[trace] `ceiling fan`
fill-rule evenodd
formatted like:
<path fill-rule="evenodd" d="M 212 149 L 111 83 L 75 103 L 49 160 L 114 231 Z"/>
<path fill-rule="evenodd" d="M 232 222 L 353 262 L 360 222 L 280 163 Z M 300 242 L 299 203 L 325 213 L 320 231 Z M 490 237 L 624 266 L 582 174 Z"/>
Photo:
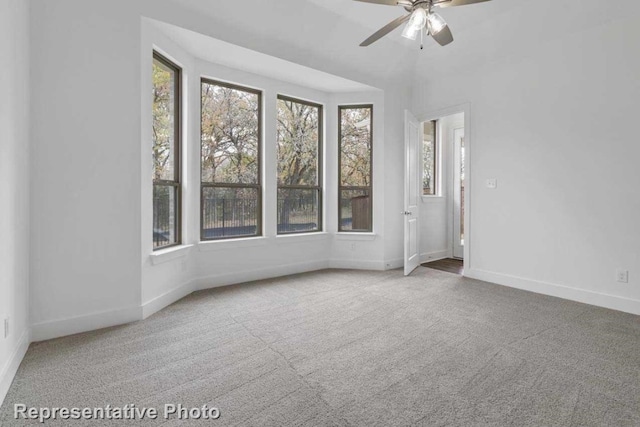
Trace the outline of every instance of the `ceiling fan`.
<path fill-rule="evenodd" d="M 403 7 L 409 14 L 398 18 L 383 27 L 360 44 L 361 47 L 369 46 L 403 24 L 407 23 L 401 35 L 412 40 L 416 40 L 419 34 L 422 40 L 425 33 L 433 37 L 436 42 L 442 46 L 448 45 L 454 40 L 450 29 L 442 17 L 432 10 L 436 8 L 443 8 L 467 5 L 489 1 L 491 0 L 354 0 L 357 1 L 382 5 L 397 6 Z"/>

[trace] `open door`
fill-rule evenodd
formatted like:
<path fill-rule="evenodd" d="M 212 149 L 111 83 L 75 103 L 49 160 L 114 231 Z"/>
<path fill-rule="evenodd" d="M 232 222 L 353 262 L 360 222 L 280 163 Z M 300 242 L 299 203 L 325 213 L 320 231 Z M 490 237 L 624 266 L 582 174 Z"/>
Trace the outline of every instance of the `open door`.
<path fill-rule="evenodd" d="M 419 163 L 421 150 L 420 151 L 421 142 L 423 137 L 421 124 L 418 121 L 409 111 L 405 111 L 405 178 L 404 201 L 404 210 L 402 214 L 404 218 L 404 275 L 410 275 L 420 264 L 419 241 L 419 218 L 420 184 L 421 180 Z"/>

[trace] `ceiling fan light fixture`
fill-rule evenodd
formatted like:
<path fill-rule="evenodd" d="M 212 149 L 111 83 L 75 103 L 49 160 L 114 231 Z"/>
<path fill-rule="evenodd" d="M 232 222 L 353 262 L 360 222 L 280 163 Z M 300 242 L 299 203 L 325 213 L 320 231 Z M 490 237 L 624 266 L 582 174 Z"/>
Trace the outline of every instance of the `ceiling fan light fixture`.
<path fill-rule="evenodd" d="M 416 40 L 420 30 L 419 28 L 411 27 L 410 25 L 406 25 L 402 33 L 402 36 L 408 39 L 412 40 Z"/>
<path fill-rule="evenodd" d="M 413 40 L 416 40 L 417 36 L 422 29 L 427 25 L 427 12 L 422 8 L 416 8 L 413 12 L 409 21 L 405 27 L 402 34 L 403 37 Z"/>
<path fill-rule="evenodd" d="M 442 31 L 447 25 L 442 17 L 436 13 L 430 13 L 427 18 L 428 27 L 431 35 L 436 35 Z"/>

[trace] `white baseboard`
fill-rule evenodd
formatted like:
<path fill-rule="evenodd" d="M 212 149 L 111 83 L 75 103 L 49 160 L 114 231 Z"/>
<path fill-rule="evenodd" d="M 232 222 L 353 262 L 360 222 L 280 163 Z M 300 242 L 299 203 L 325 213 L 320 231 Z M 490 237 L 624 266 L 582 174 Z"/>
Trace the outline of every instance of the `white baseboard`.
<path fill-rule="evenodd" d="M 396 269 L 403 268 L 404 264 L 404 259 L 402 258 L 398 258 L 400 259 L 387 260 L 384 264 L 385 267 L 384 270 L 391 270 Z"/>
<path fill-rule="evenodd" d="M 282 265 L 267 268 L 263 268 L 212 276 L 202 277 L 194 281 L 194 290 L 202 290 L 231 285 L 248 282 L 273 278 L 314 271 L 326 269 L 330 267 L 328 260 L 320 260 L 318 261 L 312 261 Z"/>
<path fill-rule="evenodd" d="M 194 291 L 277 277 L 329 268 L 329 262 L 325 260 L 307 262 L 283 265 L 265 269 L 258 269 L 206 277 L 193 280 L 184 284 L 137 307 L 85 315 L 59 320 L 44 322 L 32 325 L 32 343 L 70 335 L 133 322 L 146 318 L 188 295 Z"/>
<path fill-rule="evenodd" d="M 471 269 L 464 272 L 465 277 L 471 278 L 514 288 L 574 301 L 633 314 L 640 315 L 640 301 L 581 289 L 518 277 L 476 269 Z"/>
<path fill-rule="evenodd" d="M 338 269 L 368 270 L 382 271 L 386 269 L 385 261 L 356 260 L 342 259 L 333 259 L 329 261 L 329 268 Z"/>
<path fill-rule="evenodd" d="M 16 347 L 11 356 L 4 366 L 0 371 L 0 406 L 1 406 L 11 385 L 19 367 L 28 349 L 30 342 L 30 333 L 27 329 L 22 335 Z"/>
<path fill-rule="evenodd" d="M 192 280 L 147 302 L 142 304 L 142 318 L 145 319 L 177 301 L 185 297 L 193 292 L 195 288 L 195 281 Z"/>
<path fill-rule="evenodd" d="M 120 325 L 140 320 L 142 319 L 142 307 L 132 307 L 132 308 L 109 311 L 73 317 L 65 319 L 39 323 L 32 325 L 32 342 L 37 342 L 74 334 L 91 331 L 108 327 Z"/>

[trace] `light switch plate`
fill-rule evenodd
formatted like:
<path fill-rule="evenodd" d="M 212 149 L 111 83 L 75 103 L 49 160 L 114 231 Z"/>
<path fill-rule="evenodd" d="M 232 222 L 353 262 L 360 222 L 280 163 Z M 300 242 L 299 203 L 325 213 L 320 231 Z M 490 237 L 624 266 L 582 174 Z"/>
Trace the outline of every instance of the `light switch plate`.
<path fill-rule="evenodd" d="M 486 187 L 489 189 L 497 189 L 497 184 L 498 186 L 497 179 L 493 178 L 494 179 L 487 179 L 486 182 Z"/>

